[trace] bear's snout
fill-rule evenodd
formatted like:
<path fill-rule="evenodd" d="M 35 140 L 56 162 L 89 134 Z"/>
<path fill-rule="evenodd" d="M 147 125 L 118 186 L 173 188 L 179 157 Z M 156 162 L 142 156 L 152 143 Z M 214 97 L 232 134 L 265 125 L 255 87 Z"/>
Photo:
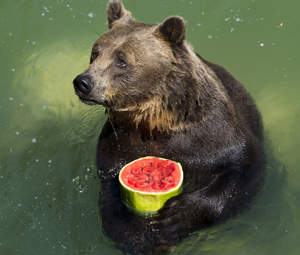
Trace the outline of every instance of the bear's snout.
<path fill-rule="evenodd" d="M 84 74 L 86 73 L 78 75 L 73 81 L 73 84 L 77 95 L 80 96 L 87 96 L 91 92 L 94 85 L 92 79 L 89 74 Z"/>

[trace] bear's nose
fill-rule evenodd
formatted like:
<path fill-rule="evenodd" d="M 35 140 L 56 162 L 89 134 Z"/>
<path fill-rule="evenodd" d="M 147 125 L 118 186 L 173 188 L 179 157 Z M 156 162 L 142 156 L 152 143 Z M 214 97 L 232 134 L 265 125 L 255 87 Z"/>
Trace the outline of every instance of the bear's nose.
<path fill-rule="evenodd" d="M 79 74 L 73 81 L 74 87 L 76 91 L 84 95 L 88 95 L 91 91 L 93 87 L 93 83 L 91 78 L 90 75 L 86 74 Z"/>

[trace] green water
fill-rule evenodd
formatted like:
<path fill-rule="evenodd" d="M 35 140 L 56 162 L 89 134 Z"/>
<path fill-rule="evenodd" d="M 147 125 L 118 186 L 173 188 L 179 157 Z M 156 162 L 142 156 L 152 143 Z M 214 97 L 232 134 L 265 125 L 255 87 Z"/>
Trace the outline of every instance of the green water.
<path fill-rule="evenodd" d="M 90 107 L 80 103 L 73 90 L 72 79 L 88 65 L 91 46 L 98 36 L 106 31 L 106 1 L 94 0 L 83 1 L 77 0 L 1 0 L 0 5 L 0 186 L 0 254 L 121 254 L 106 237 L 101 230 L 101 221 L 98 211 L 99 184 L 95 164 L 95 145 L 106 115 L 101 107 Z M 300 41 L 298 15 L 300 6 L 299 0 L 201 0 L 154 0 L 124 0 L 124 4 L 138 20 L 151 23 L 160 22 L 168 16 L 174 14 L 183 16 L 187 22 L 187 39 L 199 54 L 209 60 L 226 66 L 250 90 L 262 113 L 265 126 L 265 132 L 269 139 L 266 185 L 247 212 L 218 226 L 192 234 L 174 249 L 174 254 L 273 254 L 300 254 L 299 238 L 300 234 L 300 137 L 299 130 L 300 124 L 299 47 Z"/>

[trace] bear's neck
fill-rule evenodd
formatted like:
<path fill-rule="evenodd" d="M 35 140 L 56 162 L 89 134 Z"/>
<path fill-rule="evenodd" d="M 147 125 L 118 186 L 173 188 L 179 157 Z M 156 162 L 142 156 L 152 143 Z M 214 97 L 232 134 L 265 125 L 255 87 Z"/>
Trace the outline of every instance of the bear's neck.
<path fill-rule="evenodd" d="M 166 109 L 163 103 L 156 100 L 151 100 L 151 102 L 147 102 L 142 105 L 133 108 L 129 108 L 121 110 L 114 110 L 108 109 L 108 113 L 110 116 L 111 120 L 117 124 L 117 126 L 123 129 L 131 131 L 137 131 L 147 136 L 159 135 L 160 134 L 168 135 L 172 133 L 176 133 L 184 130 L 188 127 L 187 123 L 183 122 L 178 114 L 175 114 Z"/>

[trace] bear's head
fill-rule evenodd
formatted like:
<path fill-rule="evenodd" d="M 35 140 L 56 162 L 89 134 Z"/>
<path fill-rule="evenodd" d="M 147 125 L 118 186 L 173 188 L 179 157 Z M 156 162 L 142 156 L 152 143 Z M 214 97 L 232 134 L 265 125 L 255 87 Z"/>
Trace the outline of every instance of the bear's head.
<path fill-rule="evenodd" d="M 176 130 L 180 129 L 184 120 L 192 120 L 197 117 L 195 112 L 204 111 L 206 95 L 216 94 L 217 87 L 206 86 L 209 82 L 218 83 L 217 79 L 194 52 L 191 46 L 185 42 L 186 25 L 182 17 L 173 16 L 168 18 L 160 24 L 149 25 L 136 21 L 124 7 L 120 0 L 110 0 L 108 4 L 108 21 L 109 31 L 102 35 L 93 45 L 89 67 L 73 81 L 76 94 L 85 103 L 90 105 L 97 104 L 105 106 L 109 113 L 122 125 L 130 125 L 136 128 L 145 127 L 150 131 L 156 129 L 162 131 Z"/>

